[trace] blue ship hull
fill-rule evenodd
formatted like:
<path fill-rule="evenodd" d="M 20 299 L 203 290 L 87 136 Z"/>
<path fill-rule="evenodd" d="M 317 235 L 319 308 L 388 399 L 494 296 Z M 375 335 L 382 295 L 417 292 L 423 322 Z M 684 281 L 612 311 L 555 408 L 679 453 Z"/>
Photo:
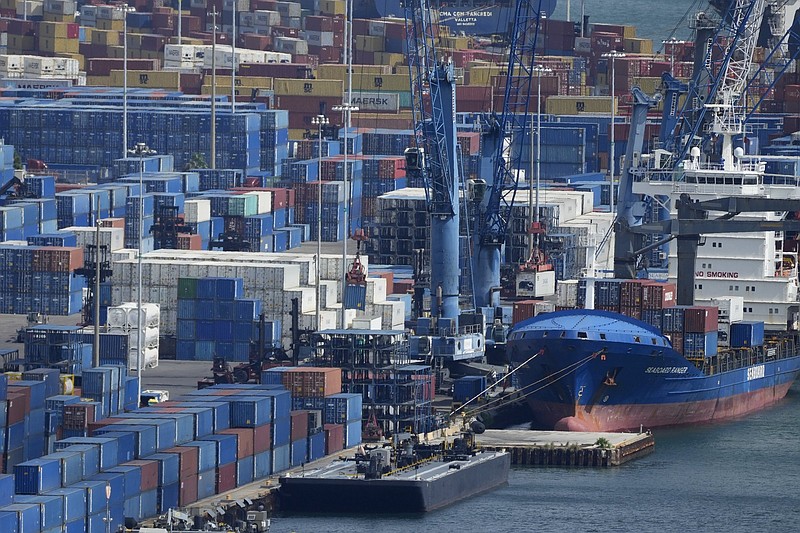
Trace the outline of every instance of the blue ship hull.
<path fill-rule="evenodd" d="M 656 329 L 640 321 L 614 313 L 591 310 L 571 310 L 545 314 L 516 325 L 509 338 L 508 346 L 514 367 L 519 367 L 520 384 L 538 423 L 560 430 L 589 431 L 614 431 L 700 423 L 732 418 L 759 410 L 782 399 L 800 372 L 800 356 L 796 336 L 785 336 L 767 349 L 739 350 L 739 358 L 729 355 L 708 359 L 706 372 L 671 348 L 669 340 Z"/>
<path fill-rule="evenodd" d="M 512 20 L 514 12 L 514 2 L 509 0 L 465 0 L 454 2 L 442 1 L 439 5 L 440 23 L 446 25 L 456 36 L 462 32 L 468 35 L 487 35 L 507 33 L 509 24 Z M 354 0 L 353 14 L 355 18 L 403 17 L 404 13 L 400 0 Z M 543 13 L 551 17 L 558 0 L 542 0 L 541 7 Z M 432 2 L 431 6 L 436 7 L 436 3 Z"/>

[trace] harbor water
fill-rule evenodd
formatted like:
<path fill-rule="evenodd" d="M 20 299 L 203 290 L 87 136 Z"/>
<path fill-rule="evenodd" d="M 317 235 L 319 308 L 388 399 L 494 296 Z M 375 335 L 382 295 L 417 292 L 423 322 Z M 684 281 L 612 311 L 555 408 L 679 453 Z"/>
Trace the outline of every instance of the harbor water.
<path fill-rule="evenodd" d="M 632 25 L 636 27 L 638 37 L 652 39 L 655 51 L 662 47 L 661 41 L 669 38 L 690 39 L 687 16 L 691 15 L 698 10 L 710 11 L 707 1 L 691 0 L 671 0 L 667 1 L 647 0 L 583 0 L 585 13 L 589 18 L 590 23 L 603 23 Z M 566 20 L 566 8 L 567 0 L 559 0 L 553 15 L 554 20 Z M 579 21 L 582 0 L 570 0 L 571 21 Z"/>
<path fill-rule="evenodd" d="M 800 520 L 800 493 L 797 489 L 800 476 L 800 384 L 795 384 L 785 399 L 773 407 L 739 420 L 687 428 L 662 429 L 655 432 L 656 453 L 618 468 L 601 469 L 516 468 L 511 471 L 508 485 L 492 492 L 425 515 L 391 516 L 273 517 L 271 531 L 280 533 L 325 531 L 332 533 L 379 530 L 383 533 L 418 531 L 490 531 L 494 533 L 532 531 L 544 532 L 573 531 L 577 532 L 706 531 L 746 532 L 757 531 L 782 532 L 796 531 Z"/>

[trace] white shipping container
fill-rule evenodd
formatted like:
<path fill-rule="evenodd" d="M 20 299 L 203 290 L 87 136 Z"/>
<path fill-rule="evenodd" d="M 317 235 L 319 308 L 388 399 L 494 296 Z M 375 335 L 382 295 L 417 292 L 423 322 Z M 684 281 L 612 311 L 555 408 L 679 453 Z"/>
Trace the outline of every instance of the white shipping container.
<path fill-rule="evenodd" d="M 210 220 L 211 216 L 211 211 L 210 200 L 204 199 L 195 199 L 193 200 L 186 200 L 184 206 L 184 218 L 186 223 L 196 223 Z"/>
<path fill-rule="evenodd" d="M 320 285 L 320 307 L 324 309 L 328 308 L 333 304 L 337 304 L 337 293 L 340 282 L 331 280 L 321 280 Z"/>
<path fill-rule="evenodd" d="M 306 40 L 309 45 L 318 46 L 333 46 L 333 32 L 326 32 L 305 30 L 304 35 Z"/>
<path fill-rule="evenodd" d="M 302 8 L 300 3 L 293 2 L 277 1 L 276 4 L 276 8 L 277 12 L 281 15 L 282 19 L 287 18 L 300 17 Z"/>
<path fill-rule="evenodd" d="M 142 368 L 154 368 L 158 366 L 158 347 L 153 348 L 146 348 L 143 352 Z M 129 350 L 129 368 L 133 370 L 137 368 L 137 355 L 138 351 L 136 347 L 134 347 Z"/>
<path fill-rule="evenodd" d="M 386 278 L 368 278 L 366 281 L 366 301 L 372 303 L 380 303 L 386 301 Z"/>
<path fill-rule="evenodd" d="M 76 12 L 76 2 L 73 0 L 48 0 L 44 2 L 43 11 L 47 13 L 65 15 L 74 15 Z"/>
<path fill-rule="evenodd" d="M 337 319 L 335 311 L 325 310 L 320 310 L 320 325 L 316 325 L 316 311 L 309 313 L 301 314 L 299 318 L 301 329 L 309 329 L 317 331 L 336 328 L 336 323 Z"/>
<path fill-rule="evenodd" d="M 358 316 L 352 320 L 351 329 L 362 330 L 382 330 L 382 316 Z"/>
<path fill-rule="evenodd" d="M 299 38 L 285 37 L 276 37 L 274 41 L 274 46 L 277 51 L 286 53 L 304 55 L 308 54 L 308 43 L 304 40 Z"/>
<path fill-rule="evenodd" d="M 124 249 L 124 228 L 100 227 L 100 245 L 106 247 L 109 251 L 113 252 L 117 250 Z M 74 233 L 77 238 L 77 246 L 85 248 L 88 244 L 94 246 L 96 242 L 96 228 L 81 226 L 66 227 L 62 231 Z"/>
<path fill-rule="evenodd" d="M 24 72 L 24 56 L 12 54 L 0 54 L 0 72 L 6 73 L 7 72 Z"/>
<path fill-rule="evenodd" d="M 730 296 L 732 297 L 722 297 L 710 300 L 708 305 L 718 307 L 719 311 L 719 321 L 736 322 L 744 320 L 743 310 L 744 304 L 744 297 Z"/>
<path fill-rule="evenodd" d="M 559 280 L 556 289 L 556 305 L 560 307 L 568 307 L 572 308 L 577 306 L 578 280 Z"/>
<path fill-rule="evenodd" d="M 245 195 L 250 196 L 256 196 L 257 200 L 257 214 L 266 214 L 272 212 L 272 194 L 267 191 L 254 191 L 252 192 L 245 193 Z"/>
<path fill-rule="evenodd" d="M 34 17 L 43 17 L 43 4 L 42 0 L 16 0 L 16 12 L 19 18 L 26 16 L 29 18 Z"/>
<path fill-rule="evenodd" d="M 373 20 L 369 22 L 368 29 L 368 36 L 385 36 L 386 28 L 386 23 L 383 21 L 377 20 Z"/>
<path fill-rule="evenodd" d="M 257 10 L 253 12 L 254 18 L 254 22 L 252 25 L 256 27 L 265 27 L 280 26 L 281 16 L 278 11 L 266 10 Z"/>

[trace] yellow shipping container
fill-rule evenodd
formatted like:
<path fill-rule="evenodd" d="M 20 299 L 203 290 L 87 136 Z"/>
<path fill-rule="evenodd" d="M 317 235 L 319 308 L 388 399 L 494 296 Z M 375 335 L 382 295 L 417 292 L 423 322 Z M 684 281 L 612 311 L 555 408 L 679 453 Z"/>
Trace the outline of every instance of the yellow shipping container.
<path fill-rule="evenodd" d="M 653 55 L 653 42 L 651 39 L 635 38 L 625 38 L 623 42 L 624 50 L 626 53 Z"/>
<path fill-rule="evenodd" d="M 358 35 L 357 34 L 355 42 L 355 49 L 358 50 L 370 52 L 379 52 L 384 51 L 384 37 L 380 36 Z"/>
<path fill-rule="evenodd" d="M 237 101 L 243 101 L 243 99 L 251 99 L 259 89 L 264 89 L 269 90 L 269 87 L 241 87 L 237 86 L 236 89 Z M 230 84 L 226 85 L 221 85 L 218 81 L 216 89 L 216 96 L 230 96 L 231 92 L 231 88 Z M 212 95 L 212 88 L 210 84 L 201 86 L 201 94 L 206 95 Z"/>
<path fill-rule="evenodd" d="M 342 80 L 333 80 L 317 79 L 313 80 L 297 79 L 276 79 L 273 80 L 273 87 L 276 96 L 289 95 L 293 96 L 310 95 L 328 97 L 342 97 L 344 84 Z"/>
<path fill-rule="evenodd" d="M 79 43 L 77 39 L 55 38 L 49 37 L 39 38 L 39 51 L 61 54 L 77 54 L 79 51 Z"/>
<path fill-rule="evenodd" d="M 450 36 L 448 37 L 444 37 L 441 39 L 443 48 L 444 47 L 458 50 L 469 49 L 472 41 L 471 38 L 462 36 L 456 37 Z"/>
<path fill-rule="evenodd" d="M 119 31 L 109 30 L 93 29 L 91 33 L 91 43 L 109 46 L 121 45 L 121 35 Z"/>
<path fill-rule="evenodd" d="M 180 72 L 176 71 L 157 71 L 135 70 L 128 70 L 127 82 L 129 87 L 157 88 L 180 89 Z M 111 73 L 111 86 L 120 87 L 124 85 L 123 70 L 113 70 Z"/>
<path fill-rule="evenodd" d="M 636 27 L 634 26 L 628 25 L 624 25 L 623 28 L 623 38 L 636 38 Z"/>
<path fill-rule="evenodd" d="M 82 54 L 78 53 L 62 53 L 61 56 L 70 58 L 78 61 L 79 70 L 85 70 L 85 58 Z"/>
<path fill-rule="evenodd" d="M 505 72 L 505 67 L 497 65 L 480 65 L 482 66 L 472 67 L 467 70 L 466 83 L 471 86 L 490 86 L 493 76 L 498 76 Z"/>
<path fill-rule="evenodd" d="M 344 80 L 347 76 L 347 65 L 335 64 L 321 64 L 317 70 L 317 77 L 321 79 L 327 79 Z M 391 74 L 391 68 L 385 64 L 365 65 L 355 64 L 352 67 L 353 78 L 363 75 L 380 74 Z"/>
<path fill-rule="evenodd" d="M 87 85 L 92 86 L 111 86 L 111 76 L 87 76 L 86 81 Z"/>
<path fill-rule="evenodd" d="M 96 19 L 96 26 L 98 29 L 109 30 L 124 31 L 124 21 L 120 19 L 121 20 L 101 19 Z"/>
<path fill-rule="evenodd" d="M 120 45 L 115 46 L 107 46 L 107 57 L 111 58 L 122 59 L 124 58 L 124 47 Z M 137 57 L 129 50 L 128 58 L 131 59 Z"/>
<path fill-rule="evenodd" d="M 306 129 L 289 129 L 288 131 L 288 135 L 290 140 L 300 140 L 304 139 L 304 135 L 309 131 Z"/>
<path fill-rule="evenodd" d="M 43 21 L 48 22 L 75 23 L 75 15 L 66 15 L 62 14 L 50 13 L 45 11 L 43 14 Z"/>
<path fill-rule="evenodd" d="M 35 36 L 22 36 L 9 34 L 7 44 L 7 54 L 30 54 L 32 50 L 36 50 L 37 41 Z"/>
<path fill-rule="evenodd" d="M 410 80 L 408 74 L 388 74 L 384 75 L 373 75 L 353 76 L 353 90 L 365 90 L 398 91 L 408 91 L 410 87 Z"/>
<path fill-rule="evenodd" d="M 322 15 L 344 15 L 346 11 L 346 0 L 320 0 L 319 4 L 319 8 Z"/>
<path fill-rule="evenodd" d="M 563 96 L 559 95 L 548 97 L 545 103 L 545 112 L 549 114 L 562 115 L 570 115 L 586 113 L 597 114 L 611 114 L 612 100 L 609 96 Z M 614 105 L 617 106 L 617 99 L 614 97 Z"/>
<path fill-rule="evenodd" d="M 22 380 L 22 373 L 20 372 L 4 372 L 7 377 L 8 381 L 18 381 Z"/>
<path fill-rule="evenodd" d="M 269 77 L 249 76 L 240 76 L 235 79 L 237 87 L 252 87 L 266 89 L 272 89 L 273 83 L 273 78 Z M 220 82 L 229 84 L 229 78 L 218 76 L 217 78 L 218 86 Z M 206 84 L 210 86 L 211 80 L 211 76 L 206 76 L 205 80 Z"/>
<path fill-rule="evenodd" d="M 392 70 L 405 65 L 405 55 L 400 53 L 376 52 L 374 58 L 376 63 L 378 63 L 382 66 L 387 67 L 387 70 Z"/>
<path fill-rule="evenodd" d="M 40 37 L 46 37 L 67 38 L 67 25 L 63 23 L 43 21 L 39 23 L 40 33 L 39 32 Z"/>

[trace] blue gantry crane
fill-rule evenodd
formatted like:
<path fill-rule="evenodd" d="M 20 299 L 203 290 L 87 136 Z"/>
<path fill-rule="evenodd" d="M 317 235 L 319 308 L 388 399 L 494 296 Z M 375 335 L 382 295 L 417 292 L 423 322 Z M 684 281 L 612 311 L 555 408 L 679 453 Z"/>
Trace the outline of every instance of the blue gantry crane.
<path fill-rule="evenodd" d="M 484 354 L 484 339 L 481 321 L 475 313 L 461 313 L 459 306 L 459 264 L 460 196 L 461 180 L 459 172 L 455 119 L 456 103 L 454 69 L 451 62 L 437 54 L 436 45 L 438 30 L 427 0 L 411 0 L 405 4 L 407 44 L 415 129 L 414 146 L 406 150 L 406 171 L 423 178 L 430 220 L 430 281 L 431 301 L 430 316 L 418 317 L 414 335 L 409 339 L 411 353 L 442 366 L 449 362 L 482 358 Z"/>
<path fill-rule="evenodd" d="M 475 302 L 476 308 L 498 307 L 502 248 L 508 235 L 509 225 L 522 167 L 522 150 L 511 150 L 512 138 L 524 139 L 532 121 L 530 114 L 530 101 L 532 94 L 535 52 L 546 2 L 539 0 L 517 0 L 509 37 L 509 53 L 504 90 L 503 110 L 499 116 L 493 117 L 491 135 L 484 135 L 484 144 L 493 147 L 492 173 L 472 190 L 486 191 L 473 199 L 478 205 L 472 255 Z M 539 268 L 528 269 L 529 283 L 535 284 Z M 554 276 L 552 270 L 541 270 L 543 276 Z M 536 249 L 532 256 L 541 257 Z M 535 232 L 540 228 L 530 228 Z"/>

